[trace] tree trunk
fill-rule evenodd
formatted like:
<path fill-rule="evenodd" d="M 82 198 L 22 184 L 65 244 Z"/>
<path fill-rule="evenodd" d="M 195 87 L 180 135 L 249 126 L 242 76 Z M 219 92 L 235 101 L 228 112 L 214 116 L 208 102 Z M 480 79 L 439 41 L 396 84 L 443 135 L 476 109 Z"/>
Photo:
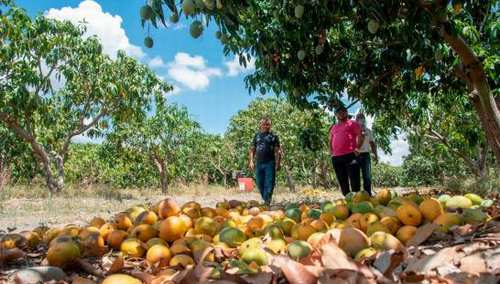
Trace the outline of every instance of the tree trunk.
<path fill-rule="evenodd" d="M 296 192 L 296 190 L 294 182 L 287 165 L 283 165 L 283 168 L 285 173 L 287 184 L 291 192 Z"/>
<path fill-rule="evenodd" d="M 62 160 L 56 163 L 56 169 L 58 169 L 58 178 L 55 180 L 51 166 L 51 160 L 45 148 L 39 143 L 35 139 L 33 134 L 27 131 L 20 126 L 18 122 L 7 113 L 0 112 L 0 121 L 3 121 L 8 128 L 19 138 L 29 144 L 35 157 L 39 162 L 46 179 L 46 182 L 50 192 L 53 193 L 60 192 L 64 185 L 64 170 L 62 164 Z"/>
<path fill-rule="evenodd" d="M 441 34 L 445 41 L 453 50 L 457 54 L 461 61 L 462 67 L 456 70 L 459 77 L 466 82 L 471 94 L 474 105 L 480 119 L 482 127 L 486 135 L 488 143 L 494 154 L 496 159 L 497 171 L 500 171 L 500 112 L 494 98 L 487 80 L 482 63 L 474 52 L 461 37 L 451 34 L 451 24 L 447 21 L 441 25 Z"/>
<path fill-rule="evenodd" d="M 5 160 L 5 156 L 0 154 L 0 191 L 2 190 L 4 186 L 5 186 L 9 183 L 10 179 L 11 172 L 10 169 Z"/>
<path fill-rule="evenodd" d="M 500 143 L 500 136 L 495 136 L 494 130 L 488 120 L 488 116 L 481 103 L 480 99 L 477 95 L 471 94 L 470 98 L 477 113 L 485 133 L 488 144 L 491 148 L 496 159 L 497 165 L 497 172 L 500 167 L 499 163 L 500 159 L 500 147 L 495 148 L 493 147 L 496 143 Z"/>
<path fill-rule="evenodd" d="M 317 164 L 316 160 L 313 161 L 312 178 L 312 184 L 313 188 L 317 188 Z"/>
<path fill-rule="evenodd" d="M 227 174 L 221 167 L 216 165 L 217 164 L 213 164 L 213 165 L 216 169 L 221 175 L 223 180 L 223 185 L 226 189 L 227 187 Z"/>
<path fill-rule="evenodd" d="M 168 179 L 166 169 L 166 164 L 165 160 L 155 155 L 151 158 L 155 164 L 159 173 L 160 178 L 160 182 L 162 193 L 165 194 L 168 192 Z"/>
<path fill-rule="evenodd" d="M 478 157 L 476 162 L 478 169 L 479 175 L 479 179 L 481 180 L 485 179 L 488 175 L 488 166 L 487 161 L 488 149 L 488 145 L 480 145 L 478 148 Z"/>
<path fill-rule="evenodd" d="M 328 178 L 328 166 L 327 162 L 323 161 L 321 161 L 320 164 L 320 175 L 321 185 L 326 189 L 330 188 L 331 186 L 331 185 Z"/>
<path fill-rule="evenodd" d="M 162 193 L 166 194 L 168 191 L 168 182 L 167 175 L 164 169 L 160 170 L 160 180 L 162 191 Z"/>
<path fill-rule="evenodd" d="M 64 184 L 63 182 L 63 178 L 58 177 L 58 178 L 54 177 L 53 171 L 50 164 L 50 160 L 47 156 L 47 159 L 42 158 L 40 163 L 42 168 L 42 172 L 43 172 L 46 179 L 46 183 L 48 188 L 51 193 L 56 193 L 61 192 L 62 189 Z"/>
<path fill-rule="evenodd" d="M 4 176 L 5 167 L 4 156 L 3 154 L 0 154 L 0 190 L 2 189 L 5 181 L 3 180 L 5 179 Z"/>

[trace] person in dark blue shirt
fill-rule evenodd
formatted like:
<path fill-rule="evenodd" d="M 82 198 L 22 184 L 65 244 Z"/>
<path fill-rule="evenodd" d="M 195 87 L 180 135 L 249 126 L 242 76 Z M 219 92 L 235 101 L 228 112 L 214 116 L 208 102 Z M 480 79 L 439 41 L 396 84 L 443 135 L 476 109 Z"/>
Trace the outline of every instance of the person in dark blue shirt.
<path fill-rule="evenodd" d="M 257 186 L 266 205 L 270 205 L 275 184 L 275 178 L 276 172 L 280 170 L 281 154 L 279 137 L 271 132 L 271 120 L 268 118 L 263 118 L 260 122 L 260 131 L 254 136 L 249 153 L 249 168 L 253 171 L 255 171 L 256 182 Z"/>

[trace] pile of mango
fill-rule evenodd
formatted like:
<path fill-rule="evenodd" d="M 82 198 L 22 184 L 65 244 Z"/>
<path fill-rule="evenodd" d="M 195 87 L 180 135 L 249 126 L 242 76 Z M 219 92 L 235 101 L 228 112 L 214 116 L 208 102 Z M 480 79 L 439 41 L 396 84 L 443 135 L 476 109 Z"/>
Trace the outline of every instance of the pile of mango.
<path fill-rule="evenodd" d="M 474 194 L 459 196 L 422 197 L 418 195 L 398 196 L 388 189 L 384 189 L 371 198 L 366 192 L 350 193 L 345 199 L 309 204 L 291 203 L 270 208 L 256 201 L 241 202 L 237 200 L 223 201 L 216 204 L 215 208 L 205 207 L 194 201 L 179 206 L 171 197 L 151 206 L 139 205 L 117 214 L 110 221 L 96 216 L 85 227 L 72 224 L 56 228 L 38 227 L 31 231 L 7 234 L 1 238 L 0 247 L 4 253 L 10 249 L 33 250 L 42 246 L 46 249 L 46 261 L 49 265 L 64 269 L 72 267 L 77 259 L 102 256 L 111 250 L 127 258 L 142 259 L 149 265 L 157 268 L 186 267 L 195 264 L 195 255 L 210 247 L 234 251 L 227 260 L 245 265 L 247 272 L 258 271 L 260 266 L 267 265 L 271 254 L 284 254 L 298 261 L 308 256 L 316 243 L 320 241 L 328 230 L 333 228 L 342 229 L 338 246 L 356 260 L 371 256 L 380 251 L 405 247 L 415 234 L 420 226 L 430 223 L 438 224 L 436 231 L 447 234 L 453 226 L 485 223 L 491 218 L 484 210 L 493 203 Z M 103 283 L 138 283 L 133 277 L 123 274 L 107 276 Z M 214 253 L 210 253 L 206 260 L 214 261 Z"/>

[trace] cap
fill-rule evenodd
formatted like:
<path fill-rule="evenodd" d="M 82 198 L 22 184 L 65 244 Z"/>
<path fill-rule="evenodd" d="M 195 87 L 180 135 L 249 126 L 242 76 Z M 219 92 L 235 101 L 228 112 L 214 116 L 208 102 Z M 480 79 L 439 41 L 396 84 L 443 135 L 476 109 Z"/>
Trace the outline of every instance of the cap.
<path fill-rule="evenodd" d="M 337 113 L 341 111 L 347 111 L 347 108 L 343 105 L 340 106 L 335 109 L 335 113 Z"/>

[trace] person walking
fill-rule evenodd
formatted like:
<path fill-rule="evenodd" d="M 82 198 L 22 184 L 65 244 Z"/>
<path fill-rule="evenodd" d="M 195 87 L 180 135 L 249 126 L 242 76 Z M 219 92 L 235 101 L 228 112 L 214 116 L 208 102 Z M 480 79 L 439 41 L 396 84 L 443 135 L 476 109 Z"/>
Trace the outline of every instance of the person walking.
<path fill-rule="evenodd" d="M 249 153 L 249 167 L 253 172 L 255 170 L 256 184 L 266 205 L 270 205 L 271 203 L 275 182 L 276 172 L 280 170 L 281 154 L 279 137 L 271 131 L 271 120 L 268 118 L 262 118 L 260 122 L 260 130 L 254 136 Z"/>
<path fill-rule="evenodd" d="M 371 161 L 370 148 L 373 155 L 374 162 L 378 164 L 378 158 L 376 145 L 373 136 L 372 132 L 366 125 L 365 115 L 362 113 L 358 113 L 356 116 L 356 122 L 360 125 L 363 137 L 363 143 L 359 149 L 360 154 L 357 159 L 361 170 L 363 182 L 363 187 L 365 191 L 372 195 L 371 172 Z"/>
<path fill-rule="evenodd" d="M 331 126 L 329 136 L 329 142 L 333 165 L 339 185 L 344 196 L 346 196 L 350 191 L 357 192 L 360 190 L 360 169 L 357 157 L 360 152 L 360 147 L 363 142 L 363 137 L 361 128 L 357 122 L 348 118 L 348 113 L 346 108 L 342 105 L 335 110 L 335 115 L 337 119 L 337 123 Z"/>

